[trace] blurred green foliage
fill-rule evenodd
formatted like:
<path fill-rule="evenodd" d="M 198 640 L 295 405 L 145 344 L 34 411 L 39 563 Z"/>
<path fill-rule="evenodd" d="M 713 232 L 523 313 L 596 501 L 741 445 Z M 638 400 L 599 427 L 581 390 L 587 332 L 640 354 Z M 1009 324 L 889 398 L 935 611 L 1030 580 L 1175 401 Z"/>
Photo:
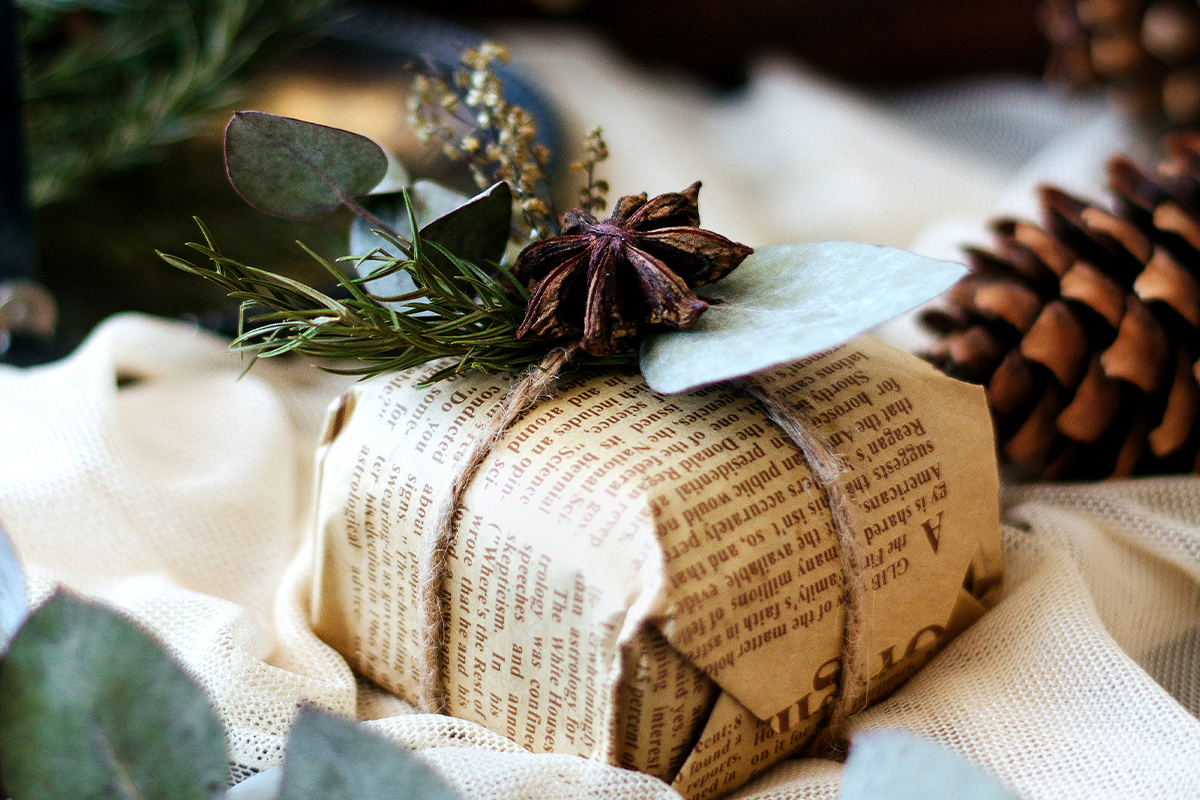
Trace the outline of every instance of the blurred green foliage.
<path fill-rule="evenodd" d="M 89 177 L 144 161 L 160 145 L 185 139 L 196 131 L 198 116 L 233 101 L 235 80 L 314 30 L 330 7 L 332 0 L 16 0 L 24 56 L 25 112 L 32 202 L 37 208 L 76 192 Z"/>
<path fill-rule="evenodd" d="M 230 314 L 230 301 L 212 286 L 186 280 L 155 257 L 155 249 L 173 249 L 196 235 L 192 215 L 202 215 L 229 245 L 288 275 L 318 281 L 328 276 L 291 242 L 302 235 L 317 251 L 334 259 L 346 251 L 347 214 L 310 226 L 267 217 L 249 208 L 234 194 L 225 176 L 218 127 L 247 80 L 286 52 L 314 42 L 320 24 L 330 16 L 336 0 L 16 0 L 21 32 L 25 98 L 24 107 L 31 197 L 35 210 L 40 281 L 56 296 L 61 312 L 55 353 L 67 352 L 100 320 L 117 311 L 134 310 L 169 316 L 196 314 L 212 328 Z"/>
<path fill-rule="evenodd" d="M 154 250 L 174 252 L 198 236 L 193 216 L 202 217 L 229 253 L 313 285 L 331 280 L 329 274 L 294 242 L 299 239 L 330 260 L 347 253 L 351 214 L 344 209 L 319 221 L 296 221 L 270 216 L 249 207 L 232 189 L 225 174 L 220 137 L 203 135 L 168 148 L 157 161 L 99 177 L 71 197 L 40 209 L 36 215 L 41 280 L 55 296 L 61 308 L 60 333 L 64 347 L 73 347 L 98 321 L 117 311 L 134 310 L 174 317 L 185 313 L 206 315 L 205 324 L 212 328 L 217 321 L 212 313 L 224 309 L 226 328 L 236 326 L 236 306 L 217 286 L 184 275 L 160 261 Z"/>

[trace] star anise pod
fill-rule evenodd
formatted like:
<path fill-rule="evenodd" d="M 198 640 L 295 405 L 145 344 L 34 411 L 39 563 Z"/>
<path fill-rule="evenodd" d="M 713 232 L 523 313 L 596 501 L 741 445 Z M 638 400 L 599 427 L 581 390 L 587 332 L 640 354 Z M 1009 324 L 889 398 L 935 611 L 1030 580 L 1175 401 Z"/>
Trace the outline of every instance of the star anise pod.
<path fill-rule="evenodd" d="M 663 325 L 679 329 L 689 328 L 709 306 L 690 289 L 717 280 L 737 267 L 753 250 L 710 231 L 699 228 L 698 193 L 701 185 L 698 181 L 680 193 L 666 193 L 647 200 L 647 194 L 620 197 L 610 218 L 601 222 L 579 209 L 565 215 L 562 235 L 547 238 L 524 249 L 514 266 L 514 274 L 532 293 L 517 338 L 526 340 L 551 341 L 580 337 L 580 348 L 595 356 L 613 355 L 628 347 L 645 325 Z"/>

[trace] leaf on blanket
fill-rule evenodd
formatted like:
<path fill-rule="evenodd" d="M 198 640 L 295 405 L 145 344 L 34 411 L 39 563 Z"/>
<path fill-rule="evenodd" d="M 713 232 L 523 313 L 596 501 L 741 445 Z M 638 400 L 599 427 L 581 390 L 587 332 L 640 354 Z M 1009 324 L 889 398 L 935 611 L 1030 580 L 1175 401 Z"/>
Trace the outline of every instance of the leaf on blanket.
<path fill-rule="evenodd" d="M 900 730 L 876 730 L 855 734 L 841 777 L 839 800 L 926 800 L 934 797 L 946 800 L 1017 800 L 1017 796 L 997 779 L 945 746 Z"/>
<path fill-rule="evenodd" d="M 649 334 L 642 343 L 640 367 L 650 387 L 663 394 L 672 394 L 712 383 L 738 378 L 831 348 L 942 293 L 968 272 L 964 265 L 919 256 L 896 248 L 847 242 L 822 242 L 758 248 L 724 279 L 697 289 L 697 294 L 716 301 L 690 329 Z"/>
<path fill-rule="evenodd" d="M 28 593 L 25 577 L 18 554 L 2 525 L 0 525 L 0 654 L 3 654 L 14 635 L 28 615 Z"/>
<path fill-rule="evenodd" d="M 427 767 L 407 751 L 350 721 L 312 707 L 304 707 L 291 729 L 286 751 L 280 800 L 458 800 L 457 794 Z"/>
<path fill-rule="evenodd" d="M 420 180 L 407 190 L 423 241 L 439 244 L 460 259 L 480 266 L 500 261 L 504 254 L 510 231 L 512 211 L 512 194 L 508 182 L 499 182 L 471 198 L 432 182 Z M 412 230 L 403 193 L 374 197 L 367 205 L 367 209 L 403 237 L 412 238 Z M 395 248 L 372 231 L 372 224 L 357 215 L 350 228 L 350 254 L 361 257 L 380 247 L 394 255 Z M 370 290 L 377 297 L 391 297 L 414 291 L 417 287 L 407 272 L 399 271 L 367 283 Z M 365 261 L 359 268 L 359 275 L 364 276 L 377 267 L 379 262 Z M 430 248 L 429 258 L 443 268 L 444 256 Z"/>
<path fill-rule="evenodd" d="M 204 692 L 150 635 L 129 620 L 100 605 L 60 590 L 31 614 L 14 639 L 0 669 L 0 771 L 11 797 L 71 800 L 88 797 L 202 799 L 223 797 L 228 773 L 228 759 L 223 729 Z"/>
<path fill-rule="evenodd" d="M 353 198 L 366 194 L 381 182 L 388 170 L 388 160 L 382 149 L 368 138 L 348 131 L 286 117 L 253 111 L 241 111 L 233 116 L 225 131 L 225 155 L 227 174 L 235 189 L 251 205 L 268 214 L 297 219 L 310 219 L 332 212 L 340 204 L 353 202 Z"/>

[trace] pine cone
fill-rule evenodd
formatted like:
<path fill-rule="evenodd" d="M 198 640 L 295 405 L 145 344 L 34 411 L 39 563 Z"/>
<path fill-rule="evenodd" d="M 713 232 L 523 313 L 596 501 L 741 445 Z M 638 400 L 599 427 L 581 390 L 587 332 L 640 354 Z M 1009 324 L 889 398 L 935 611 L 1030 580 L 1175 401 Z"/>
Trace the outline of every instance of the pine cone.
<path fill-rule="evenodd" d="M 1168 158 L 1155 173 L 1145 172 L 1125 158 L 1113 158 L 1107 166 L 1113 213 L 1052 187 L 1041 188 L 1043 227 L 1025 221 L 1002 220 L 994 224 L 995 251 L 967 250 L 972 272 L 948 293 L 949 309 L 927 312 L 921 321 L 943 337 L 930 359 L 947 373 L 985 386 L 994 418 L 1001 459 L 1047 479 L 1088 479 L 1135 474 L 1200 471 L 1200 386 L 1197 382 L 1200 325 L 1200 134 L 1174 136 L 1167 141 Z"/>
<path fill-rule="evenodd" d="M 1041 10 L 1042 29 L 1053 45 L 1046 76 L 1081 89 L 1103 83 L 1109 87 L 1118 103 L 1141 117 L 1165 116 L 1170 123 L 1182 126 L 1200 122 L 1200 5 L 1190 0 L 1044 0 Z"/>

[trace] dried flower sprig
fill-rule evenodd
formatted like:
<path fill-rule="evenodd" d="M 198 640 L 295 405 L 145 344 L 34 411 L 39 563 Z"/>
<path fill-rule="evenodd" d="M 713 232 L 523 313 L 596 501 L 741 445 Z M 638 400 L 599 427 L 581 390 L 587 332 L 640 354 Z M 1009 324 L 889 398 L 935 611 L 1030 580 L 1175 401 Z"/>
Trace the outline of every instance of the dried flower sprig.
<path fill-rule="evenodd" d="M 584 152 L 581 159 L 570 164 L 569 169 L 573 172 L 584 174 L 586 181 L 579 194 L 578 208 L 590 214 L 607 209 L 607 195 L 609 188 L 607 181 L 596 178 L 595 172 L 597 165 L 608 159 L 609 153 L 601 127 L 595 127 L 584 140 Z"/>
<path fill-rule="evenodd" d="M 496 62 L 508 62 L 508 50 L 497 44 L 489 42 L 464 51 L 460 61 L 468 69 L 456 71 L 451 78 L 453 86 L 444 77 L 432 74 L 417 75 L 410 101 L 410 118 L 415 131 L 422 140 L 440 139 L 444 154 L 455 160 L 465 160 L 480 189 L 500 180 L 509 181 L 514 195 L 513 240 L 521 245 L 558 232 L 557 219 L 545 170 L 550 156 L 548 149 L 535 141 L 537 130 L 535 121 L 530 112 L 503 99 L 503 83 L 493 70 Z"/>

